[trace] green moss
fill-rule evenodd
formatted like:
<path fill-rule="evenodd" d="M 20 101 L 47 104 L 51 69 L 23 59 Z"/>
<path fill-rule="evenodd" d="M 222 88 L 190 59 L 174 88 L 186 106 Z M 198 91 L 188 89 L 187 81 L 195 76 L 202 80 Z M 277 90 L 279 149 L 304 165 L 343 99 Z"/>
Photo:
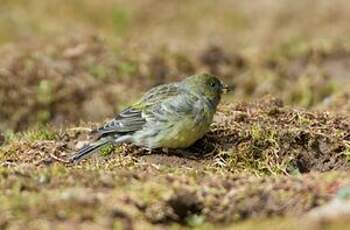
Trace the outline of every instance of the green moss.
<path fill-rule="evenodd" d="M 37 128 L 26 131 L 21 134 L 20 133 L 20 137 L 28 141 L 48 140 L 55 140 L 57 137 L 57 132 L 51 128 L 47 127 L 43 127 L 41 128 Z"/>
<path fill-rule="evenodd" d="M 103 147 L 101 147 L 99 151 L 101 156 L 107 156 L 111 154 L 113 152 L 114 148 L 113 144 L 108 144 L 104 145 Z"/>

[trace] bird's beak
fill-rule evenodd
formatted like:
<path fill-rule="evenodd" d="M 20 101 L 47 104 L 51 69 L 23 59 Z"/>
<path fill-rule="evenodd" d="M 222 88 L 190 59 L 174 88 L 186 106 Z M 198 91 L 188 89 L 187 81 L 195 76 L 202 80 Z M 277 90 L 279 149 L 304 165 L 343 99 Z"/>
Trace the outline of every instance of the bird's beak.
<path fill-rule="evenodd" d="M 222 82 L 223 88 L 223 93 L 226 94 L 231 91 L 234 90 L 226 84 Z"/>

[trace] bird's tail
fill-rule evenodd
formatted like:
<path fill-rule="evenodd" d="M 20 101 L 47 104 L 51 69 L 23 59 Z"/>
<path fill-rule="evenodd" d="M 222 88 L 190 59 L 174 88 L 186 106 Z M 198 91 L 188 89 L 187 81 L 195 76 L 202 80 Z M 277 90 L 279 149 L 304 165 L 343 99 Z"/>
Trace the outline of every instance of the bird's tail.
<path fill-rule="evenodd" d="M 70 158 L 70 161 L 74 163 L 79 161 L 89 156 L 99 149 L 105 145 L 112 142 L 111 141 L 111 140 L 107 138 L 103 138 L 91 144 L 89 144 L 83 147 L 74 155 Z"/>

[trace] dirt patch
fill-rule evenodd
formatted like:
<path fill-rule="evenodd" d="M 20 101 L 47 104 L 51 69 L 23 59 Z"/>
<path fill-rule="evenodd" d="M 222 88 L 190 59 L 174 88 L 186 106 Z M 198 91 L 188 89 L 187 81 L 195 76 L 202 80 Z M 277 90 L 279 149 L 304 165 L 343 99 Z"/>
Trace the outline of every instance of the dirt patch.
<path fill-rule="evenodd" d="M 233 170 L 254 168 L 259 173 L 266 173 L 270 174 L 283 173 L 287 174 L 294 173 L 306 173 L 312 171 L 327 171 L 335 169 L 346 169 L 349 167 L 347 154 L 350 130 L 349 122 L 344 117 L 332 115 L 328 113 L 309 112 L 301 109 L 293 109 L 283 106 L 280 100 L 267 98 L 266 100 L 260 101 L 256 104 L 248 104 L 228 105 L 221 108 L 212 132 L 208 134 L 207 141 L 214 144 L 218 150 L 218 160 L 222 165 L 227 166 Z"/>
<path fill-rule="evenodd" d="M 168 155 L 160 152 L 149 155 L 144 155 L 137 158 L 140 160 L 140 163 L 143 162 L 146 164 L 150 164 L 161 165 L 166 167 L 170 167 L 177 166 L 175 167 L 193 168 L 197 168 L 199 169 L 203 167 L 209 160 L 201 159 L 200 158 L 196 160 L 194 159 L 190 159 L 185 157 L 181 157 L 173 155 Z"/>
<path fill-rule="evenodd" d="M 115 165 L 111 168 L 102 172 L 99 164 L 91 161 L 89 165 L 66 168 L 56 164 L 49 167 L 19 167 L 2 169 L 0 176 L 2 180 L 0 187 L 6 193 L 0 195 L 2 205 L 0 212 L 3 216 L 3 222 L 13 226 L 21 226 L 18 217 L 32 224 L 37 220 L 60 225 L 68 222 L 72 222 L 79 227 L 91 222 L 100 226 L 110 226 L 116 224 L 132 227 L 144 224 L 148 226 L 167 226 L 177 224 L 191 226 L 200 226 L 205 223 L 210 224 L 220 223 L 225 224 L 236 223 L 244 220 L 270 217 L 298 217 L 332 199 L 337 190 L 348 181 L 348 174 L 336 172 L 322 174 L 316 173 L 300 176 L 280 176 L 273 178 L 269 177 L 237 176 L 228 173 L 224 174 L 206 170 L 191 169 L 178 172 L 176 167 L 161 170 L 143 165 Z"/>

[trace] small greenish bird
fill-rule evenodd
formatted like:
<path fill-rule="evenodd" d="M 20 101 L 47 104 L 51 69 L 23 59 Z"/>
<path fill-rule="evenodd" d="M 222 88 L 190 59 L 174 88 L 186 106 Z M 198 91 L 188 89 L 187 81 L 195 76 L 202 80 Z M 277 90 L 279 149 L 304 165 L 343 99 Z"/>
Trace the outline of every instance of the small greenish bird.
<path fill-rule="evenodd" d="M 148 91 L 138 102 L 122 111 L 113 119 L 108 122 L 103 126 L 93 131 L 99 135 L 96 142 L 89 144 L 80 149 L 71 159 L 72 162 L 79 161 L 97 150 L 108 144 L 117 145 L 121 143 L 131 143 L 151 150 L 159 148 L 173 149 L 182 148 L 187 148 L 206 134 L 212 121 L 223 92 L 227 89 L 221 81 L 212 75 L 206 73 L 191 76 L 181 81 L 168 84 L 160 85 Z"/>

